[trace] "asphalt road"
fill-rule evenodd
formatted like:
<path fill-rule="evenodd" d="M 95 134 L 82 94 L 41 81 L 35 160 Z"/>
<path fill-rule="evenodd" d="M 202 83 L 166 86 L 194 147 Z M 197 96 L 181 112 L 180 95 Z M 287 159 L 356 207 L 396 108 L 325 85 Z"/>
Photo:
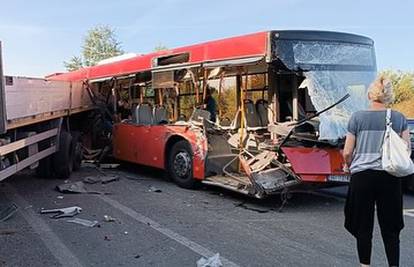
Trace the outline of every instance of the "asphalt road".
<path fill-rule="evenodd" d="M 281 203 L 278 197 L 264 200 L 257 200 L 212 187 L 208 187 L 193 191 L 179 188 L 165 179 L 162 172 L 148 168 L 127 166 L 116 170 L 105 170 L 106 175 L 117 174 L 121 179 L 112 183 L 87 185 L 88 189 L 109 193 L 104 195 L 90 194 L 61 194 L 54 188 L 64 181 L 40 179 L 26 173 L 12 177 L 0 185 L 0 206 L 15 202 L 19 207 L 18 213 L 5 222 L 0 223 L 0 266 L 195 266 L 198 259 L 219 253 L 224 266 L 358 266 L 354 240 L 343 228 L 343 211 L 345 188 L 314 193 L 294 194 L 282 211 L 278 211 Z M 405 195 L 405 227 L 401 236 L 401 266 L 414 266 L 414 211 L 414 195 Z M 89 227 L 67 222 L 68 218 L 52 219 L 49 214 L 39 214 L 40 209 L 60 208 L 77 205 L 83 209 L 75 218 L 99 221 L 100 227 Z M 372 260 L 372 266 L 387 266 L 379 231 L 376 226 Z M 73 175 L 70 181 L 77 181 L 89 176 L 100 175 L 94 168 L 83 168 Z M 115 222 L 104 222 L 105 214 L 115 218 Z"/>

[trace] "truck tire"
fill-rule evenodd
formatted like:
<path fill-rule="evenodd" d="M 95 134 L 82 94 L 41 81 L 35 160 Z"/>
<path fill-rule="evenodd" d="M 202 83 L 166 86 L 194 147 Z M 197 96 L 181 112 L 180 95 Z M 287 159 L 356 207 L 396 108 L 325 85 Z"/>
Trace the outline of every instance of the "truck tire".
<path fill-rule="evenodd" d="M 39 164 L 37 168 L 36 169 L 36 175 L 38 178 L 42 178 L 47 179 L 53 178 L 53 173 L 51 156 L 49 156 L 39 161 Z"/>
<path fill-rule="evenodd" d="M 81 133 L 76 131 L 71 133 L 72 137 L 72 141 L 73 157 L 73 171 L 77 171 L 80 169 L 83 156 L 83 154 L 81 142 Z"/>
<path fill-rule="evenodd" d="M 59 144 L 59 151 L 54 154 L 52 158 L 53 159 L 52 163 L 56 178 L 65 179 L 69 178 L 72 172 L 73 168 L 73 153 L 74 151 L 72 142 L 72 138 L 71 134 L 66 131 L 62 131 L 60 135 Z"/>
<path fill-rule="evenodd" d="M 192 150 L 190 145 L 187 141 L 181 140 L 183 141 L 179 141 L 173 145 L 170 152 L 168 156 L 168 171 L 169 175 L 174 182 L 178 185 L 183 188 L 189 189 L 193 189 L 197 187 L 198 182 L 193 178 L 193 159 L 192 161 L 193 155 Z"/>

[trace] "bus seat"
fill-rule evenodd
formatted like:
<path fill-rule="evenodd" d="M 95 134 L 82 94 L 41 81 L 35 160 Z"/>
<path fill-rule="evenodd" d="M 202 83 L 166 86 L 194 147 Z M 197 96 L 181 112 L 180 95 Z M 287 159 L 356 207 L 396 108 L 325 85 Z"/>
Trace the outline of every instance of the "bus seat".
<path fill-rule="evenodd" d="M 262 99 L 258 99 L 256 102 L 256 108 L 260 121 L 261 126 L 263 127 L 267 127 L 269 123 L 268 114 L 268 103 L 266 100 Z"/>
<path fill-rule="evenodd" d="M 211 116 L 209 111 L 201 109 L 195 108 L 190 118 L 191 121 L 201 123 L 204 121 L 202 120 L 210 120 L 210 116 Z"/>
<path fill-rule="evenodd" d="M 168 113 L 167 109 L 163 106 L 156 106 L 154 109 L 154 116 L 153 118 L 154 124 L 164 124 L 168 123 Z"/>
<path fill-rule="evenodd" d="M 149 125 L 153 124 L 153 111 L 151 105 L 148 103 L 143 103 L 137 106 L 137 124 L 144 125 Z"/>

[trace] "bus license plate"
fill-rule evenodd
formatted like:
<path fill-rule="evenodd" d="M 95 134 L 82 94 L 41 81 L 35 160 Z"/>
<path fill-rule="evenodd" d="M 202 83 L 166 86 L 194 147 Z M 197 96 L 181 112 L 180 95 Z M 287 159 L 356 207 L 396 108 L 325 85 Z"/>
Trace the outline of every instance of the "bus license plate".
<path fill-rule="evenodd" d="M 340 182 L 349 183 L 350 179 L 350 176 L 348 175 L 329 175 L 328 177 L 328 181 L 336 182 Z"/>

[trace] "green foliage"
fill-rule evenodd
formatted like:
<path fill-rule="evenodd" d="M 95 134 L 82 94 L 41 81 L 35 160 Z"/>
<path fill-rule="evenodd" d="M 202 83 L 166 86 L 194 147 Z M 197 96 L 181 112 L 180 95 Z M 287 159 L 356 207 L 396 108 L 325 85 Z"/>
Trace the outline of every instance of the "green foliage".
<path fill-rule="evenodd" d="M 70 60 L 66 61 L 63 62 L 64 66 L 65 66 L 66 70 L 70 71 L 74 71 L 83 67 L 83 65 L 82 58 L 77 56 L 73 56 Z"/>
<path fill-rule="evenodd" d="M 115 33 L 114 29 L 108 26 L 104 26 L 100 25 L 93 28 L 88 31 L 84 39 L 82 47 L 82 55 L 73 57 L 68 61 L 63 63 L 65 67 L 68 71 L 72 71 L 86 66 L 94 66 L 101 60 L 112 57 L 120 55 L 123 53 L 120 43 L 117 39 Z"/>
<path fill-rule="evenodd" d="M 414 99 L 414 73 L 387 70 L 381 73 L 389 79 L 390 79 L 393 85 L 394 91 L 394 104 L 402 103 L 402 102 Z"/>
<path fill-rule="evenodd" d="M 391 107 L 401 112 L 408 117 L 414 118 L 414 73 L 397 71 L 388 70 L 381 73 L 390 79 L 393 85 L 395 99 Z"/>
<path fill-rule="evenodd" d="M 154 51 L 156 52 L 166 50 L 168 50 L 168 47 L 160 43 L 159 45 L 158 43 L 158 45 L 154 47 Z"/>

